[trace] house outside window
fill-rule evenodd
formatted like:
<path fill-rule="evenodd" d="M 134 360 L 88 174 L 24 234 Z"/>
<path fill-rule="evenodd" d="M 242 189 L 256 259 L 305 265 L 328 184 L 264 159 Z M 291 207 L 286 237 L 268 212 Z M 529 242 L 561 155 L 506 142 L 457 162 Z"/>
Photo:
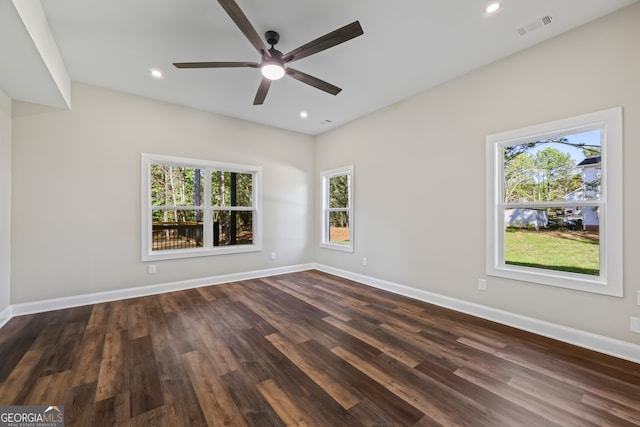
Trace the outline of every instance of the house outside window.
<path fill-rule="evenodd" d="M 321 173 L 322 201 L 322 234 L 320 246 L 325 248 L 351 252 L 353 252 L 353 187 L 354 179 L 353 166 L 348 166 L 323 172 Z"/>
<path fill-rule="evenodd" d="M 601 160 L 601 156 L 593 156 L 582 161 L 578 165 L 582 170 L 582 179 L 583 183 L 581 196 L 583 200 L 594 199 L 599 199 L 601 192 L 601 170 L 600 166 Z M 599 232 L 599 220 L 598 209 L 582 209 L 582 220 L 583 230 Z"/>
<path fill-rule="evenodd" d="M 261 250 L 260 229 L 261 221 L 259 188 L 261 169 L 257 167 L 142 153 L 141 157 L 142 185 L 142 261 L 192 257 L 254 251 Z"/>
<path fill-rule="evenodd" d="M 493 135 L 487 136 L 487 274 L 495 276 L 615 296 L 622 296 L 622 108 L 607 110 Z"/>

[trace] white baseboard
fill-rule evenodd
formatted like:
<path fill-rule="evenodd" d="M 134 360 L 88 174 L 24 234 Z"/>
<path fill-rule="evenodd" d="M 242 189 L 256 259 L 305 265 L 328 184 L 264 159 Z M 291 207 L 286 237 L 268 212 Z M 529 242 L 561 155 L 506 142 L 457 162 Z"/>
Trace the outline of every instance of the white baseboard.
<path fill-rule="evenodd" d="M 298 265 L 222 275 L 182 281 L 96 293 L 95 293 L 45 300 L 16 304 L 9 307 L 10 317 L 80 306 L 145 296 L 212 285 L 258 278 L 313 269 L 313 264 L 303 264 Z"/>
<path fill-rule="evenodd" d="M 8 305 L 5 309 L 0 312 L 0 328 L 3 326 L 13 317 L 12 312 L 12 307 Z"/>
<path fill-rule="evenodd" d="M 355 273 L 315 263 L 313 267 L 318 270 L 374 287 L 454 310 L 544 336 L 637 363 L 640 363 L 640 346 L 632 343 L 607 337 L 549 322 L 446 296 Z"/>
<path fill-rule="evenodd" d="M 29 314 L 150 295 L 205 286 L 315 269 L 367 285 L 458 311 L 579 346 L 640 364 L 640 346 L 635 344 L 548 322 L 470 302 L 465 301 L 387 281 L 315 263 L 310 263 L 291 266 L 215 276 L 190 280 L 75 296 L 24 303 L 12 305 L 0 312 L 0 328 L 14 316 Z"/>

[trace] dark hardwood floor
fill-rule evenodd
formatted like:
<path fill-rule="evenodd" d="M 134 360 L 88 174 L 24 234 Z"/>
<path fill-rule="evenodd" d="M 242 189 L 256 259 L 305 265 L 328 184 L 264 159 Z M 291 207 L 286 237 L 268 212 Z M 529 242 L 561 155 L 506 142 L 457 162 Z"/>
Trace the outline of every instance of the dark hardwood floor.
<path fill-rule="evenodd" d="M 635 364 L 314 271 L 309 271 L 12 318 L 0 331 L 0 405 L 64 405 L 66 426 L 342 426 L 640 426 L 640 365 Z"/>

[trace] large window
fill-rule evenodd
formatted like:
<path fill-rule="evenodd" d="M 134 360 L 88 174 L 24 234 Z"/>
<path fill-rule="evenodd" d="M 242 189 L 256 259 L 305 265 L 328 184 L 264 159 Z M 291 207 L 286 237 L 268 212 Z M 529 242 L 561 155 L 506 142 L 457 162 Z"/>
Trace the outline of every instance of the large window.
<path fill-rule="evenodd" d="M 353 250 L 353 166 L 346 167 L 327 171 L 321 173 L 322 183 L 322 231 L 321 246 L 327 248 L 352 252 Z"/>
<path fill-rule="evenodd" d="M 538 283 L 622 297 L 622 109 L 617 108 L 493 135 L 487 137 L 487 274 Z"/>
<path fill-rule="evenodd" d="M 259 181 L 261 168 L 255 167 L 149 154 L 142 154 L 142 257 L 143 261 L 254 251 L 260 250 L 260 238 Z"/>

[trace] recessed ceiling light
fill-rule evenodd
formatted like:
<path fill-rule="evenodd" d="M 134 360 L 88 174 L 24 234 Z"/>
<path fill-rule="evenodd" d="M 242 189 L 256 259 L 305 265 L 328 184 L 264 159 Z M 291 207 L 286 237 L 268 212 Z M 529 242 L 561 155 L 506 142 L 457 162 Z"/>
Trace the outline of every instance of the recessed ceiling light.
<path fill-rule="evenodd" d="M 152 77 L 156 78 L 157 79 L 161 79 L 163 76 L 162 72 L 160 70 L 156 69 L 151 69 L 150 72 Z"/>
<path fill-rule="evenodd" d="M 501 5 L 501 3 L 497 2 L 492 2 L 486 6 L 485 11 L 487 14 L 491 14 L 496 12 L 500 9 Z"/>
<path fill-rule="evenodd" d="M 300 118 L 305 119 L 308 117 L 308 112 L 306 111 L 301 111 L 300 114 Z"/>

